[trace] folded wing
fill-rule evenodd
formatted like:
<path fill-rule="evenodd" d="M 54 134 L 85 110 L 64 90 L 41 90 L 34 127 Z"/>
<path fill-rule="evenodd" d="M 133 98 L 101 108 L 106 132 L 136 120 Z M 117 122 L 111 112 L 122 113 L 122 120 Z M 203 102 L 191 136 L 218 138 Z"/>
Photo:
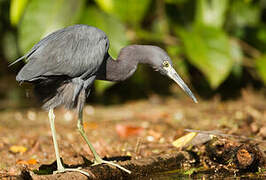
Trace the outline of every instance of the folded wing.
<path fill-rule="evenodd" d="M 24 56 L 21 58 L 26 58 L 27 64 L 24 66 L 16 77 L 17 81 L 33 81 L 51 76 L 67 76 L 71 78 L 78 77 L 85 73 L 89 76 L 95 74 L 98 69 L 103 61 L 107 53 L 109 46 L 109 41 L 107 37 L 104 32 L 94 27 L 89 26 L 85 25 L 76 25 L 63 29 L 59 30 L 49 35 L 40 41 Z"/>

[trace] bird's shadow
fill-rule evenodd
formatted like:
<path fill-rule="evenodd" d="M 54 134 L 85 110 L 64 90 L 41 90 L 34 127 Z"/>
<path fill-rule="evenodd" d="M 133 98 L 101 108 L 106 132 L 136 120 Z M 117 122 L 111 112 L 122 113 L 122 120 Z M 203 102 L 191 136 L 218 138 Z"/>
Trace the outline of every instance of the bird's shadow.
<path fill-rule="evenodd" d="M 53 163 L 49 164 L 44 164 L 39 167 L 39 169 L 37 169 L 33 170 L 34 173 L 38 175 L 46 175 L 53 174 L 53 172 L 57 170 L 57 164 L 55 160 Z M 65 164 L 61 157 L 61 162 L 62 162 L 64 167 L 67 168 L 77 168 L 79 167 L 84 168 L 89 167 L 94 163 L 86 158 L 87 157 L 82 156 L 83 162 L 82 164 L 70 165 Z M 131 157 L 129 156 L 114 156 L 116 157 L 103 158 L 103 160 L 110 161 L 126 161 L 131 160 Z"/>

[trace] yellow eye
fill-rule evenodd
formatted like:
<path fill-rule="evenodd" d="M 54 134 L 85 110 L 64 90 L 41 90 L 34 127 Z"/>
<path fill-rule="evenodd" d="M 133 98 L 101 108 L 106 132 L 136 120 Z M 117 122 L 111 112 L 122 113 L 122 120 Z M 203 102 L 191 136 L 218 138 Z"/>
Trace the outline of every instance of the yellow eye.
<path fill-rule="evenodd" d="M 163 67 L 167 68 L 168 66 L 169 68 L 169 62 L 168 61 L 164 61 L 163 63 Z"/>

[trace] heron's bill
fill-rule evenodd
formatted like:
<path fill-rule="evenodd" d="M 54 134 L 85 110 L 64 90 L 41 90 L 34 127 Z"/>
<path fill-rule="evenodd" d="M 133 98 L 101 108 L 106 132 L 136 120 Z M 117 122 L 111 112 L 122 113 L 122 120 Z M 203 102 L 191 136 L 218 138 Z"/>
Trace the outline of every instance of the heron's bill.
<path fill-rule="evenodd" d="M 197 99 L 195 97 L 191 91 L 187 86 L 185 83 L 177 73 L 173 67 L 169 64 L 169 67 L 165 68 L 166 72 L 167 70 L 167 75 L 172 79 L 185 91 L 188 96 L 190 96 L 195 103 L 198 103 Z"/>

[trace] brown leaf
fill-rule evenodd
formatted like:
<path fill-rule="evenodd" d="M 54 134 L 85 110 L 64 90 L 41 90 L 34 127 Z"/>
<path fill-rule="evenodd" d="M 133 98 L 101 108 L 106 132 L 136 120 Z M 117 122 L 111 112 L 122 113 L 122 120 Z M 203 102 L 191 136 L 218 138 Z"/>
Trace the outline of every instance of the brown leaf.
<path fill-rule="evenodd" d="M 18 160 L 17 159 L 16 164 L 27 165 L 28 165 L 27 161 L 23 160 Z"/>
<path fill-rule="evenodd" d="M 148 134 L 152 136 L 157 139 L 161 138 L 162 136 L 163 135 L 159 132 L 157 132 L 151 129 L 151 130 L 148 131 Z"/>
<path fill-rule="evenodd" d="M 93 129 L 97 129 L 98 128 L 98 124 L 94 122 L 84 122 L 84 129 L 86 130 L 87 129 L 91 129 L 89 130 Z"/>
<path fill-rule="evenodd" d="M 26 162 L 30 165 L 34 165 L 37 164 L 37 160 L 33 158 L 34 159 L 30 159 Z"/>
<path fill-rule="evenodd" d="M 141 127 L 132 126 L 128 125 L 116 125 L 116 131 L 120 137 L 125 138 L 129 137 L 127 136 L 132 136 L 140 134 L 144 129 Z"/>
<path fill-rule="evenodd" d="M 37 160 L 35 159 L 28 159 L 30 160 L 25 161 L 27 160 L 18 160 L 17 159 L 16 164 L 27 165 L 33 165 L 37 164 Z"/>

